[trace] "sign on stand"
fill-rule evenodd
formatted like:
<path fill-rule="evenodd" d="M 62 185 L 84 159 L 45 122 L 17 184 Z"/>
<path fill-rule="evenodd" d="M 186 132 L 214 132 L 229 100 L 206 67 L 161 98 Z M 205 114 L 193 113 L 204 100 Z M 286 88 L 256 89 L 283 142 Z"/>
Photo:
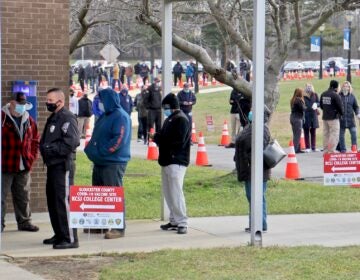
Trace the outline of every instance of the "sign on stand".
<path fill-rule="evenodd" d="M 120 53 L 114 45 L 110 43 L 109 43 L 105 45 L 100 51 L 101 56 L 107 61 L 110 62 L 114 62 L 120 54 Z"/>
<path fill-rule="evenodd" d="M 350 185 L 348 186 L 360 184 L 360 153 L 331 153 L 329 154 L 324 154 L 324 185 Z"/>
<path fill-rule="evenodd" d="M 206 115 L 207 130 L 210 131 L 214 131 L 214 126 L 213 117 L 210 115 Z"/>
<path fill-rule="evenodd" d="M 123 187 L 101 186 L 71 186 L 70 191 L 70 228 L 111 228 L 124 229 L 124 192 Z"/>

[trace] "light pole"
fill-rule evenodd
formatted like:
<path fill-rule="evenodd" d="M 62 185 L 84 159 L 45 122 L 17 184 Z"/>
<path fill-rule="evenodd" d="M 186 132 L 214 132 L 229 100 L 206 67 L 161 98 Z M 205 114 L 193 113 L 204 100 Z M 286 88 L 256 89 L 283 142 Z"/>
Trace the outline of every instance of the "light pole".
<path fill-rule="evenodd" d="M 345 17 L 348 22 L 349 34 L 349 40 L 348 57 L 347 75 L 347 81 L 351 83 L 351 49 L 351 25 L 353 18 L 353 14 L 350 12 L 346 14 Z"/>
<path fill-rule="evenodd" d="M 199 91 L 198 74 L 198 61 L 196 58 L 196 65 L 194 71 L 194 89 L 195 93 L 198 93 Z M 202 31 L 201 30 L 200 26 L 196 26 L 196 28 L 194 30 L 194 36 L 196 43 L 198 43 L 200 39 Z"/>
<path fill-rule="evenodd" d="M 322 33 L 325 29 L 325 24 L 323 24 L 319 27 L 320 35 L 320 60 L 319 77 L 320 81 L 323 77 L 323 69 L 322 65 L 323 59 L 322 60 L 323 44 L 323 40 Z"/>

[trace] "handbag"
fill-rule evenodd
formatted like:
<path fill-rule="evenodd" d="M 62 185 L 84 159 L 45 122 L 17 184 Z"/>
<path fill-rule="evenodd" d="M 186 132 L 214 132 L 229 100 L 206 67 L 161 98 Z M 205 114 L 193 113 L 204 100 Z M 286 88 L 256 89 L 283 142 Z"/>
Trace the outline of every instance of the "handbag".
<path fill-rule="evenodd" d="M 287 155 L 276 139 L 272 139 L 265 148 L 263 152 L 263 156 L 264 162 L 267 168 L 269 168 L 269 169 L 274 167 Z"/>

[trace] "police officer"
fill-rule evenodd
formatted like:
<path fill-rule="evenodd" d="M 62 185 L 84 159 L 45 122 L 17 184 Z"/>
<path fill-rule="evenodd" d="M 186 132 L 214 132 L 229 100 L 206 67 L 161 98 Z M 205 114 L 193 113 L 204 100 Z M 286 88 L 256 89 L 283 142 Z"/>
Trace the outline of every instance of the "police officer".
<path fill-rule="evenodd" d="M 63 249 L 76 248 L 80 245 L 78 244 L 77 229 L 70 229 L 69 216 L 69 186 L 74 182 L 75 159 L 76 147 L 80 145 L 79 133 L 75 116 L 68 110 L 64 107 L 65 103 L 65 97 L 63 91 L 58 88 L 53 88 L 47 91 L 46 104 L 47 110 L 53 113 L 48 117 L 40 143 L 40 150 L 43 160 L 47 167 L 47 174 L 46 191 L 49 214 L 54 233 L 53 237 L 44 240 L 43 244 L 52 245 L 54 249 Z"/>

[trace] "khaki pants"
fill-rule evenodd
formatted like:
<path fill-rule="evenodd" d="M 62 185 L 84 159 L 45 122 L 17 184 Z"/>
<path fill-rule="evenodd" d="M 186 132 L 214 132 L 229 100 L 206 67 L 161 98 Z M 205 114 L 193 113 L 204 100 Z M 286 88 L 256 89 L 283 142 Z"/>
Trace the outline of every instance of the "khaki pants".
<path fill-rule="evenodd" d="M 237 134 L 241 131 L 241 127 L 239 115 L 238 113 L 234 114 L 231 114 L 230 124 L 231 128 L 231 143 L 235 143 L 236 138 Z"/>
<path fill-rule="evenodd" d="M 323 145 L 324 153 L 331 153 L 335 152 L 337 146 L 339 141 L 339 137 L 340 125 L 339 119 L 335 119 L 333 120 L 323 120 Z"/>

